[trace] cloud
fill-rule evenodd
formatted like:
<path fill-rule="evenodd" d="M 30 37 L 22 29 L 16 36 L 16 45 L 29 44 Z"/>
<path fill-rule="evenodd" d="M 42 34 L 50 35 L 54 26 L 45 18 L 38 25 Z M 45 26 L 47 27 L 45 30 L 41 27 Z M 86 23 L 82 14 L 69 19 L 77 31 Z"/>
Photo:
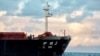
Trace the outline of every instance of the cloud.
<path fill-rule="evenodd" d="M 43 13 L 44 15 L 43 10 L 44 9 L 43 4 L 45 3 L 39 0 L 30 0 L 29 2 L 25 4 L 25 8 L 23 9 L 21 14 L 18 15 L 21 16 L 32 16 L 39 17 L 43 17 Z"/>
<path fill-rule="evenodd" d="M 0 23 L 0 30 L 1 32 L 4 31 L 5 27 L 3 23 Z"/>
<path fill-rule="evenodd" d="M 0 17 L 6 15 L 8 13 L 5 11 L 0 11 Z"/>
<path fill-rule="evenodd" d="M 7 11 L 7 15 L 12 15 L 14 12 L 15 9 L 16 11 L 17 5 L 18 4 L 20 0 L 8 0 L 10 1 L 6 0 L 0 0 L 0 10 L 3 11 L 1 10 L 6 11 Z"/>
<path fill-rule="evenodd" d="M 12 27 L 13 29 L 16 28 L 18 29 L 14 30 L 15 31 L 21 31 L 21 27 L 22 28 L 28 24 L 29 19 L 27 19 L 32 17 L 27 17 L 23 16 L 25 17 L 12 16 L 3 16 L 0 18 L 0 22 L 5 25 L 6 28 L 5 31 L 12 31 Z M 24 21 L 24 19 L 25 19 L 25 20 Z"/>
<path fill-rule="evenodd" d="M 71 35 L 72 39 L 66 51 L 67 52 L 100 52 L 99 48 L 100 50 L 99 46 L 100 48 L 100 46 L 99 42 L 100 44 L 100 33 L 99 35 L 100 31 L 100 26 L 98 26 L 100 23 L 100 18 L 99 14 L 100 12 L 93 12 L 93 16 L 89 16 L 87 17 L 83 20 L 81 21 L 83 22 L 73 22 L 70 24 L 69 25 L 70 29 L 69 34 Z"/>
<path fill-rule="evenodd" d="M 45 30 L 44 26 L 45 26 L 44 22 L 45 24 L 44 19 L 46 18 L 40 18 L 38 19 L 34 17 L 30 16 L 4 16 L 0 17 L 0 22 L 2 22 L 2 25 L 3 23 L 6 28 L 3 30 L 8 31 L 22 31 L 30 33 L 33 33 L 34 31 L 34 35 L 35 34 L 38 35 L 36 34 L 43 33 Z M 55 30 L 53 28 L 55 27 L 56 30 L 56 26 L 60 24 L 61 26 L 62 23 L 66 23 L 66 15 L 62 15 L 64 16 L 56 16 L 47 18 L 49 19 L 49 21 L 50 29 L 48 30 L 53 29 L 51 30 L 55 33 L 58 33 L 52 30 Z M 57 31 L 61 30 L 59 28 L 61 27 L 62 28 L 64 27 L 58 26 L 59 27 Z M 55 22 L 56 22 L 56 23 L 55 24 Z M 44 27 L 41 27 L 42 26 Z M 52 26 L 53 26 L 53 27 L 52 28 Z"/>
<path fill-rule="evenodd" d="M 73 18 L 80 16 L 82 16 L 83 12 L 83 10 L 81 9 L 76 11 L 74 11 L 73 14 L 72 12 L 70 17 Z"/>
<path fill-rule="evenodd" d="M 15 0 L 17 1 L 13 0 L 8 1 L 4 0 L 1 0 L 0 3 L 0 10 L 2 10 L 7 11 L 7 15 L 12 15 L 16 14 L 20 16 L 30 16 L 43 17 L 42 13 L 43 15 L 43 10 L 42 9 L 44 8 L 43 5 L 44 4 L 48 1 L 43 0 L 45 1 L 37 0 L 32 1 L 34 0 Z M 84 7 L 84 8 L 86 11 L 86 12 L 84 11 L 83 14 L 85 12 L 86 15 L 86 13 L 87 12 L 88 14 L 88 11 L 99 11 L 100 9 L 100 7 L 98 7 L 99 3 L 100 5 L 99 0 L 94 0 L 96 1 L 92 0 L 81 0 L 83 1 L 79 0 L 50 0 L 49 3 L 51 6 L 52 11 L 50 11 L 54 13 L 52 14 L 58 14 L 58 10 L 59 11 L 62 13 L 69 13 L 69 14 L 74 12 L 75 11 L 79 10 L 79 9 Z"/>
<path fill-rule="evenodd" d="M 71 44 L 73 46 L 74 45 L 75 46 L 81 45 L 81 46 L 96 46 L 97 45 L 98 46 L 99 45 L 100 46 L 100 44 L 97 44 L 100 43 L 100 38 L 99 37 L 100 37 L 99 33 L 100 33 L 100 30 L 99 30 L 100 26 L 97 25 L 99 24 L 100 20 L 99 18 L 100 18 L 100 16 L 96 16 L 99 15 L 98 12 L 96 12 L 94 13 L 94 16 L 91 17 L 87 17 L 85 20 L 83 20 L 83 22 L 80 23 L 71 23 L 70 28 L 73 31 L 71 32 L 73 38 L 72 38 L 73 40 L 72 40 Z M 75 43 L 75 42 L 77 42 Z M 73 33 L 73 34 L 72 33 Z M 77 44 L 76 44 L 77 43 Z"/>
<path fill-rule="evenodd" d="M 85 18 L 91 16 L 89 17 L 93 16 L 93 12 L 91 11 L 86 10 L 83 8 L 85 7 L 81 8 L 72 12 L 72 13 L 68 15 L 67 20 L 68 18 L 68 22 L 80 22 L 84 20 Z"/>
<path fill-rule="evenodd" d="M 18 4 L 18 8 L 15 12 L 14 15 L 19 14 L 21 14 L 23 9 L 24 9 L 25 5 L 25 4 L 29 2 L 29 0 L 23 0 Z"/>

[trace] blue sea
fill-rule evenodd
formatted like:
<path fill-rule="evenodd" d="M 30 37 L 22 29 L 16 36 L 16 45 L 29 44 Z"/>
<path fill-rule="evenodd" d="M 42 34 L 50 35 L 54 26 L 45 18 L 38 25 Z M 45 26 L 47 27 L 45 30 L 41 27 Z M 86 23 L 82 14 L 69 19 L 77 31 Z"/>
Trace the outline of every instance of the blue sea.
<path fill-rule="evenodd" d="M 66 52 L 61 56 L 100 56 L 100 53 L 76 53 L 70 52 Z"/>

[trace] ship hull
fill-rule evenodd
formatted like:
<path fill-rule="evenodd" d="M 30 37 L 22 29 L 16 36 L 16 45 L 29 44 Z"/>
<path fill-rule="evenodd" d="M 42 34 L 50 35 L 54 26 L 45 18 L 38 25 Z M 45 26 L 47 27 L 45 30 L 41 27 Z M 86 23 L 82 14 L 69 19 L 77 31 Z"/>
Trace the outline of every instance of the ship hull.
<path fill-rule="evenodd" d="M 70 40 L 0 40 L 0 56 L 61 56 L 66 48 Z"/>

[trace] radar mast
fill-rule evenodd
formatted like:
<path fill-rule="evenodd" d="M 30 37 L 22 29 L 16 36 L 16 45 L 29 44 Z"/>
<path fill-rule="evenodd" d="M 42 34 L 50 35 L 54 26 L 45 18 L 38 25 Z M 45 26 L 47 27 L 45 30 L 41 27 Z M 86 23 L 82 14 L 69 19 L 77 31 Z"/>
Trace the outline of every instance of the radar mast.
<path fill-rule="evenodd" d="M 47 4 L 45 8 L 43 9 L 45 12 L 45 32 L 48 32 L 48 16 L 49 18 L 52 14 L 49 13 L 50 7 L 50 6 L 47 1 Z"/>

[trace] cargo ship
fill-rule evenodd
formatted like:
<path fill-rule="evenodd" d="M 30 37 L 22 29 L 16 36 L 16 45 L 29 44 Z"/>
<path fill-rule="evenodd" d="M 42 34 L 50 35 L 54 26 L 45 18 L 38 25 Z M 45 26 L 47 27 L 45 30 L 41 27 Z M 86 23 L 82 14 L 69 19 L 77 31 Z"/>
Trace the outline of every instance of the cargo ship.
<path fill-rule="evenodd" d="M 48 21 L 47 19 L 50 15 L 51 14 L 47 11 L 49 11 L 49 6 L 47 2 L 47 7 L 44 9 L 46 14 L 45 19 L 46 20 L 45 25 L 45 29 L 46 29 L 44 33 L 39 35 L 36 37 L 33 35 L 27 36 L 25 32 L 0 32 L 0 56 L 62 56 L 62 55 L 67 47 L 71 39 L 71 37 L 69 36 L 65 36 L 65 29 L 64 32 L 64 36 L 58 36 L 54 35 L 50 32 L 48 30 Z"/>

